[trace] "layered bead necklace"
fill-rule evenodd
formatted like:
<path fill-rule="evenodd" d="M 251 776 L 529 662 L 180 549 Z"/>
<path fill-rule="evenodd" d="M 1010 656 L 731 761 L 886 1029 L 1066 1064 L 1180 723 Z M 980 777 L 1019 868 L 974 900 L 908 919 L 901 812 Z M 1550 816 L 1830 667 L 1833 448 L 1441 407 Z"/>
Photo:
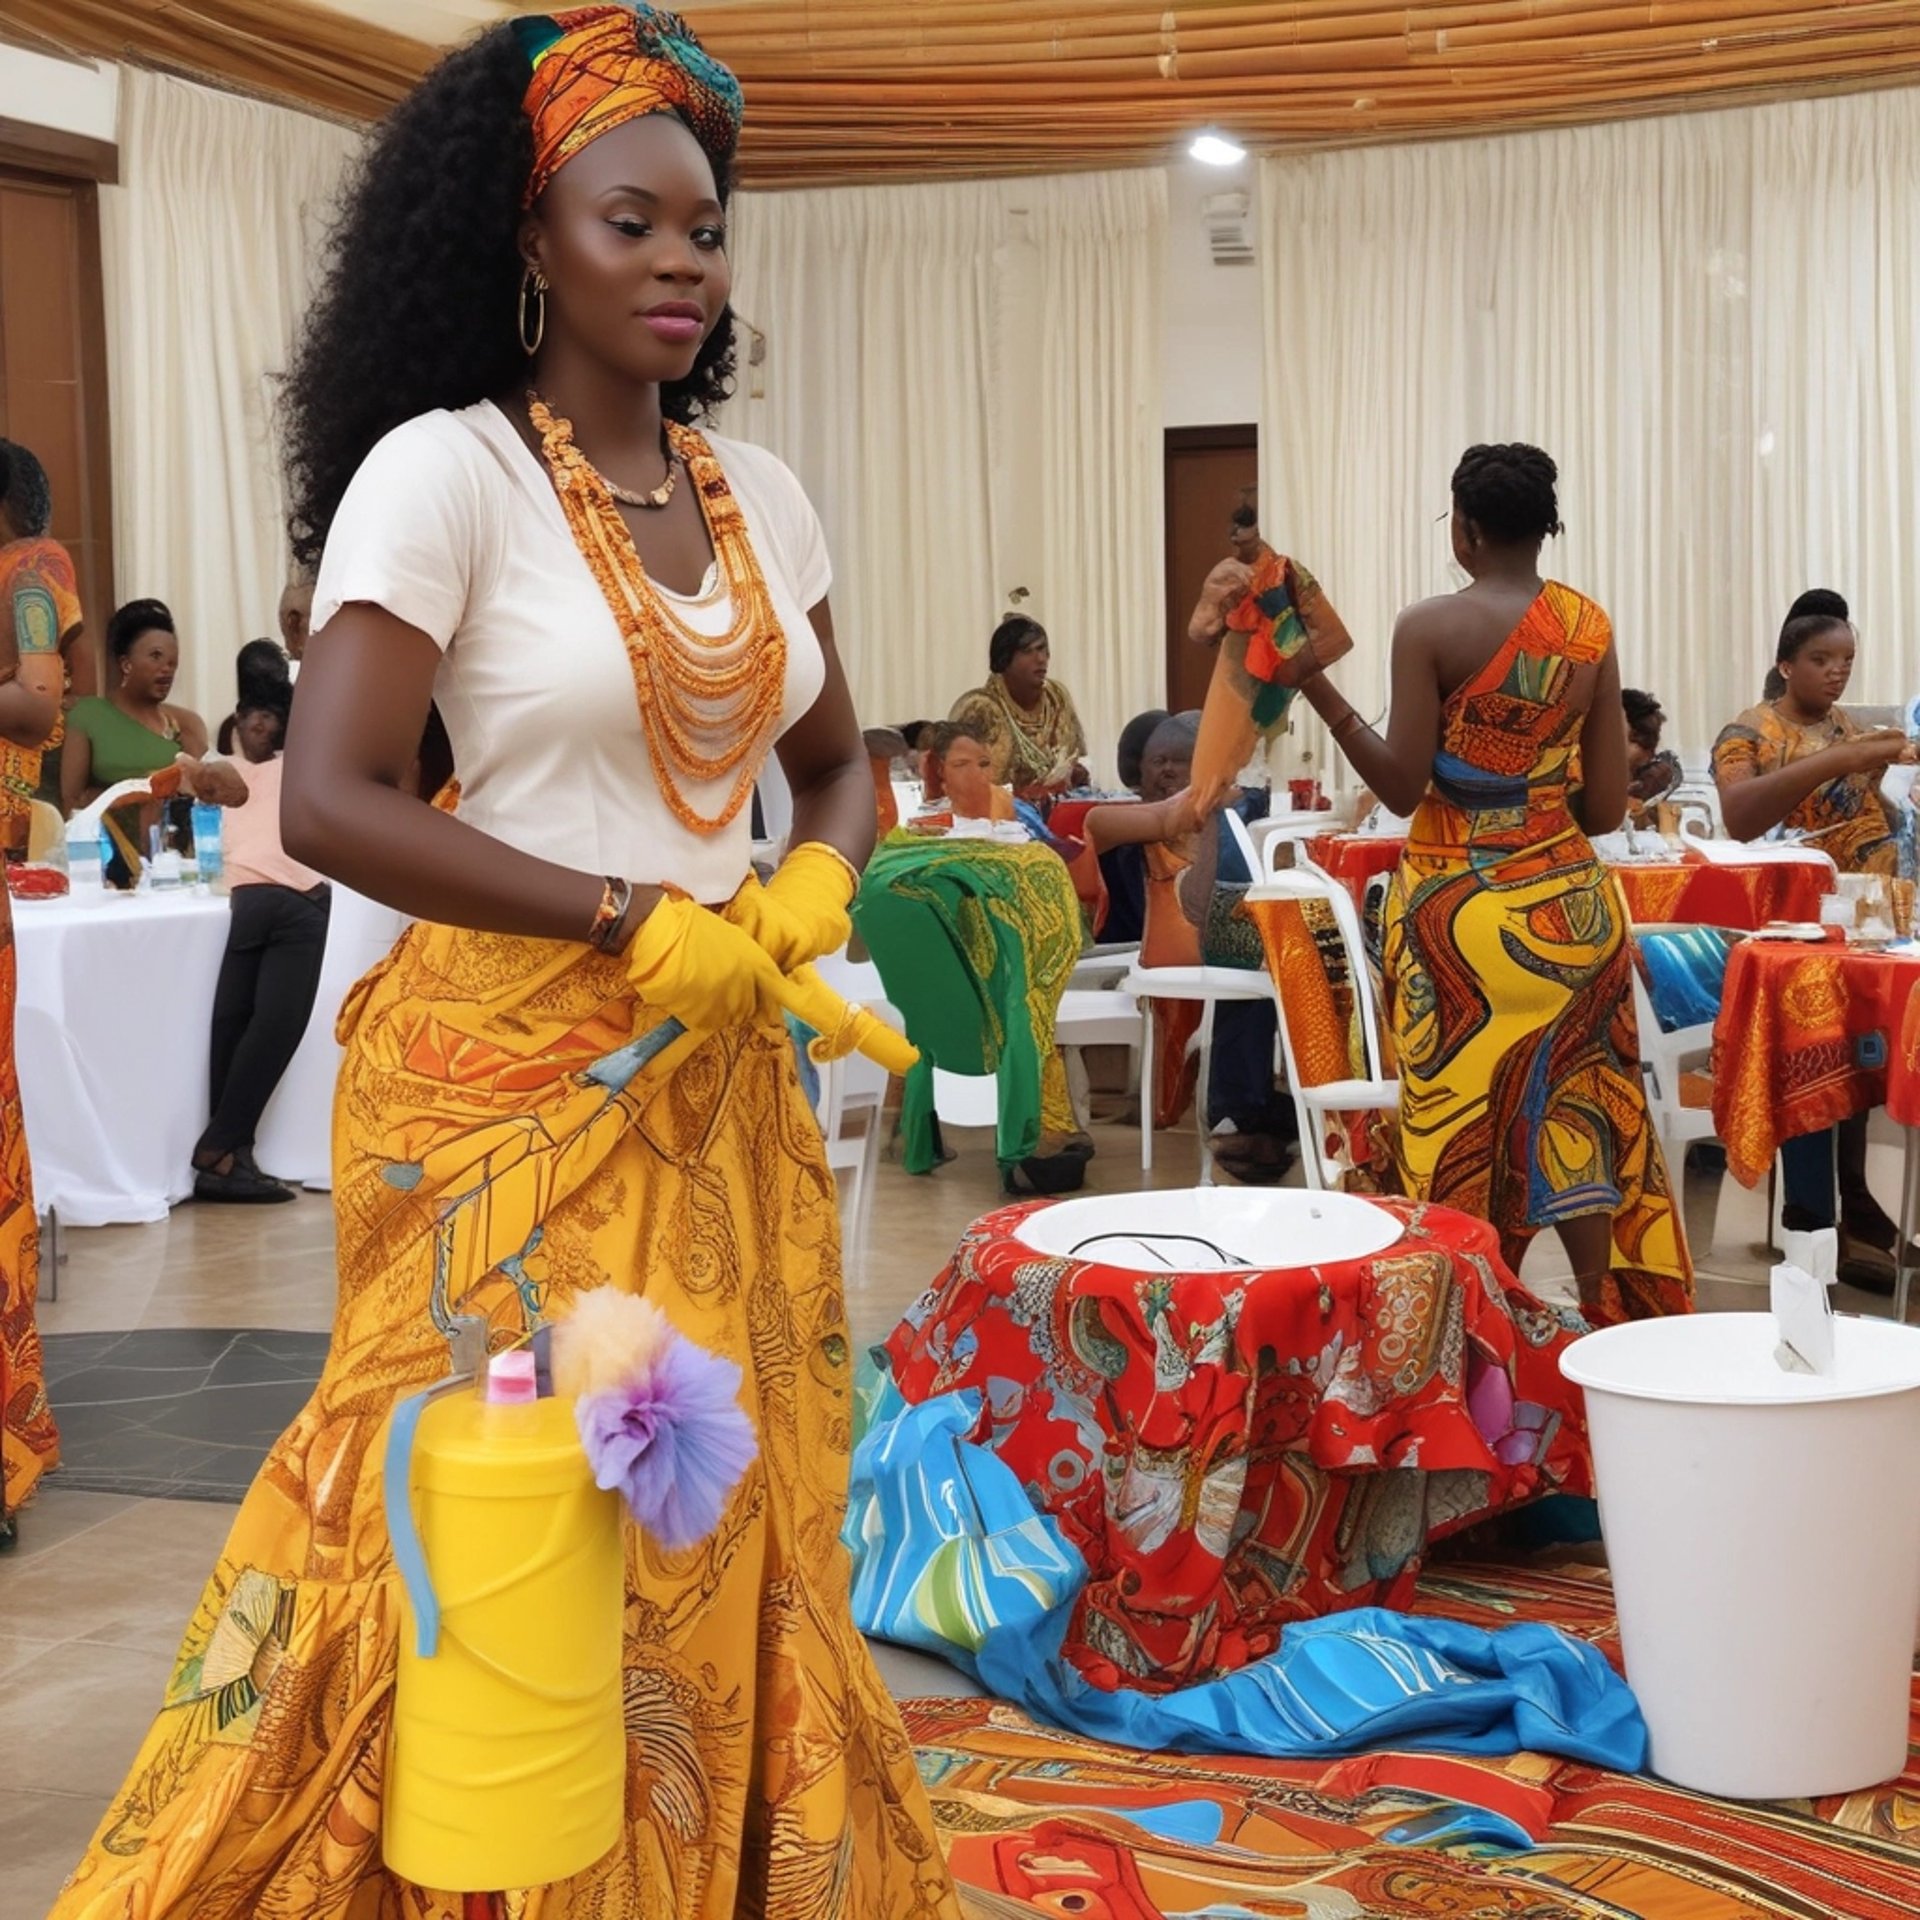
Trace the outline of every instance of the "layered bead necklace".
<path fill-rule="evenodd" d="M 570 530 L 617 623 L 633 670 L 642 727 L 663 796 L 677 820 L 695 833 L 710 834 L 730 824 L 746 804 L 785 704 L 786 640 L 739 506 L 705 437 L 689 426 L 668 422 L 669 453 L 685 465 L 713 544 L 721 588 L 732 596 L 728 631 L 710 637 L 689 626 L 649 579 L 607 478 L 576 448 L 570 424 L 529 391 L 529 415 Z M 729 778 L 733 781 L 719 814 L 706 817 L 690 801 L 683 785 Z"/>

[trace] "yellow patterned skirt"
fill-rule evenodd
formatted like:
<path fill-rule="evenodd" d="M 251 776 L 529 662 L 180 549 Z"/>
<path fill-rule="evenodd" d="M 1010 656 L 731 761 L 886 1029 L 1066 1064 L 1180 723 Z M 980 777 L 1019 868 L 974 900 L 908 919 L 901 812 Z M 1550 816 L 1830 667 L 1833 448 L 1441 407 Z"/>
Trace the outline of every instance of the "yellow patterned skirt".
<path fill-rule="evenodd" d="M 1691 1310 L 1692 1265 L 1640 1077 L 1625 913 L 1616 884 L 1580 841 L 1569 840 L 1497 865 L 1410 847 L 1394 876 L 1386 908 L 1384 965 L 1400 1085 L 1397 1153 L 1404 1192 L 1488 1220 L 1501 1233 L 1504 1257 L 1515 1272 L 1535 1232 L 1587 1214 L 1612 1216 L 1611 1273 L 1581 1304 L 1594 1323 Z"/>
<path fill-rule="evenodd" d="M 250 1490 L 186 1638 L 159 1716 L 55 1912 L 58 1919 L 460 1919 L 478 1911 L 534 1920 L 955 1920 L 958 1913 L 907 1738 L 849 1615 L 849 1562 L 838 1538 L 848 1483 L 852 1367 L 842 1297 L 835 1193 L 784 1032 L 733 1030 L 698 1047 L 664 1081 L 631 1078 L 624 1050 L 658 1018 L 632 1000 L 621 966 L 581 946 L 416 925 L 348 1001 L 334 1131 L 340 1298 L 324 1377 Z M 642 1291 L 691 1339 L 740 1363 L 762 1450 L 713 1540 L 673 1556 L 630 1534 L 625 1687 L 630 1822 L 622 1846 L 570 1882 L 488 1899 L 418 1889 L 387 1874 L 379 1857 L 381 1788 L 400 1614 L 379 1485 L 381 1427 L 393 1402 L 448 1370 L 430 1303 L 485 1316 L 502 1330 L 606 1280 Z"/>

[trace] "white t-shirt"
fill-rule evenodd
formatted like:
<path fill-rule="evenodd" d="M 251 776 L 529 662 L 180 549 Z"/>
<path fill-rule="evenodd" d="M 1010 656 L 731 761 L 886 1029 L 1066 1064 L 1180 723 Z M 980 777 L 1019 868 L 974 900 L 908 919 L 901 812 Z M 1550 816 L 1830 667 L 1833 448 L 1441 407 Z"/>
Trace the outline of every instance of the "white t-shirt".
<path fill-rule="evenodd" d="M 571 534 L 545 466 L 498 407 L 488 402 L 456 412 L 438 411 L 407 421 L 375 446 L 350 483 L 330 528 L 311 613 L 315 633 L 347 602 L 373 602 L 426 633 L 444 650 L 434 685 L 461 783 L 460 818 L 514 847 L 576 869 L 677 886 L 709 905 L 731 898 L 750 868 L 750 803 L 726 827 L 703 835 L 680 824 L 661 795 L 641 726 L 635 678 L 618 626 Z M 808 712 L 824 685 L 824 658 L 807 615 L 827 594 L 831 572 L 819 519 L 791 470 L 764 448 L 708 435 L 742 513 L 788 647 L 781 733 Z M 731 621 L 731 599 L 710 570 L 702 598 L 665 594 L 685 624 L 703 634 L 723 635 Z M 680 781 L 681 792 L 703 818 L 719 813 L 732 783 Z"/>

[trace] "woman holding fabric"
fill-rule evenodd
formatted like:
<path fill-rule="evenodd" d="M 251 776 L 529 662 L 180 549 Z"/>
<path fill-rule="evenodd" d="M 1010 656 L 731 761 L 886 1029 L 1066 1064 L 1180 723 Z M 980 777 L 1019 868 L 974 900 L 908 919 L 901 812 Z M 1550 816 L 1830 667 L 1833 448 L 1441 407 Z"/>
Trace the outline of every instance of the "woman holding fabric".
<path fill-rule="evenodd" d="M 1515 1268 L 1534 1234 L 1552 1226 L 1565 1246 L 1588 1318 L 1606 1321 L 1689 1309 L 1693 1271 L 1640 1081 L 1625 926 L 1617 892 L 1585 836 L 1618 827 L 1627 803 L 1626 733 L 1610 622 L 1595 602 L 1539 575 L 1540 546 L 1559 526 L 1554 462 L 1531 445 L 1472 446 L 1453 473 L 1452 548 L 1471 585 L 1405 609 L 1395 626 L 1389 731 L 1383 739 L 1319 672 L 1300 686 L 1363 781 L 1394 811 L 1415 815 L 1386 909 L 1385 967 L 1400 1075 L 1398 1154 L 1406 1189 L 1492 1222 Z M 1586 782 L 1577 803 L 1568 797 L 1568 768 L 1578 748 Z"/>
<path fill-rule="evenodd" d="M 1009 615 L 995 630 L 989 646 L 989 681 L 956 702 L 948 718 L 969 727 L 992 746 L 994 782 L 1011 786 L 1017 797 L 1032 799 L 1086 785 L 1086 738 L 1067 688 L 1050 676 L 1050 642 L 1040 623 L 1023 615 Z"/>
<path fill-rule="evenodd" d="M 1898 859 L 1893 821 L 1878 789 L 1887 767 L 1914 760 L 1915 750 L 1902 729 L 1864 729 L 1837 705 L 1851 678 L 1858 643 L 1844 598 L 1828 589 L 1813 589 L 1794 601 L 1780 632 L 1762 703 L 1743 712 L 1721 730 L 1712 751 L 1713 772 L 1729 834 L 1750 841 L 1782 827 L 1805 833 L 1843 872 L 1895 874 Z M 1891 1294 L 1897 1228 L 1866 1185 L 1867 1122 L 1864 1114 L 1781 1143 L 1782 1226 L 1807 1232 L 1838 1226 L 1842 1237 L 1842 1279 L 1869 1292 Z"/>
<path fill-rule="evenodd" d="M 733 362 L 725 213 L 741 109 L 737 85 L 674 15 L 609 5 L 504 23 L 445 60 L 393 114 L 369 147 L 290 383 L 288 423 L 295 558 L 321 567 L 283 784 L 286 851 L 357 890 L 420 917 L 347 1003 L 335 1133 L 340 1299 L 324 1378 L 250 1493 L 186 1642 L 166 1706 L 57 1913 L 76 1917 L 270 1911 L 416 1919 L 730 1920 L 749 1914 L 865 1920 L 958 1920 L 910 1746 L 849 1614 L 849 1561 L 840 1543 L 853 1405 L 833 1187 L 782 1022 L 791 970 L 840 944 L 876 823 L 870 771 L 832 639 L 821 528 L 797 482 L 774 457 L 692 425 L 726 393 Z M 606 1281 L 644 1293 L 692 1341 L 740 1363 L 760 1453 L 711 1539 L 674 1555 L 630 1535 L 624 1647 L 629 1819 L 613 1852 L 567 1882 L 492 1898 L 401 1885 L 380 1862 L 378 1826 L 400 1610 L 377 1473 L 386 1411 L 447 1369 L 429 1299 L 504 1333 Z M 764 890 L 750 878 L 747 796 L 774 741 L 794 795 L 793 852 Z M 429 806 L 403 791 L 432 705 L 444 716 L 460 790 Z M 641 1041 L 672 1017 L 687 1031 L 640 1068 Z"/>

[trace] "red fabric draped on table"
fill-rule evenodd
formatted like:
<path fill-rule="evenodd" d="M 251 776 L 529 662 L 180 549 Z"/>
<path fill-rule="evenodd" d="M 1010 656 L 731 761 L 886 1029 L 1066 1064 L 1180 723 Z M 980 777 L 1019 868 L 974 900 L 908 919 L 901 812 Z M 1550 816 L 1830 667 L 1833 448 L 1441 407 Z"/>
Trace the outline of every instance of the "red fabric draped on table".
<path fill-rule="evenodd" d="M 887 1343 L 894 1377 L 909 1403 L 968 1388 L 983 1395 L 974 1440 L 995 1450 L 1086 1559 L 1090 1575 L 1066 1643 L 1071 1657 L 1096 1684 L 1173 1688 L 1236 1669 L 1273 1650 L 1286 1623 L 1362 1605 L 1407 1606 L 1428 1542 L 1547 1492 L 1591 1490 L 1583 1407 L 1557 1368 L 1573 1322 L 1529 1296 L 1501 1265 L 1492 1228 L 1446 1209 L 1381 1199 L 1404 1231 L 1390 1247 L 1367 1258 L 1281 1272 L 1154 1273 L 1038 1253 L 1015 1235 L 1031 1206 L 1004 1207 L 970 1227 L 945 1271 Z"/>
<path fill-rule="evenodd" d="M 1775 921 L 1817 921 L 1820 899 L 1831 890 L 1831 877 L 1825 867 L 1811 862 L 1757 862 L 1741 865 L 1717 865 L 1691 854 L 1678 861 L 1613 866 L 1630 918 L 1640 924 L 1677 923 L 1716 926 L 1750 931 Z M 1404 842 L 1399 838 L 1326 834 L 1308 842 L 1309 858 L 1345 884 L 1362 905 L 1369 878 L 1391 872 L 1398 863 Z"/>
<path fill-rule="evenodd" d="M 1754 1186 L 1765 1176 L 1782 1140 L 1824 1128 L 1887 1101 L 1889 1060 L 1920 971 L 1920 956 L 1877 953 L 1845 946 L 1837 939 L 1825 943 L 1745 941 L 1732 947 L 1713 1042 L 1713 1113 L 1732 1171 L 1745 1185 Z"/>
<path fill-rule="evenodd" d="M 1920 1127 L 1920 981 L 1916 981 L 1909 992 L 1903 1012 L 1897 1046 L 1889 1065 L 1885 1105 L 1891 1118 L 1902 1126 Z"/>

